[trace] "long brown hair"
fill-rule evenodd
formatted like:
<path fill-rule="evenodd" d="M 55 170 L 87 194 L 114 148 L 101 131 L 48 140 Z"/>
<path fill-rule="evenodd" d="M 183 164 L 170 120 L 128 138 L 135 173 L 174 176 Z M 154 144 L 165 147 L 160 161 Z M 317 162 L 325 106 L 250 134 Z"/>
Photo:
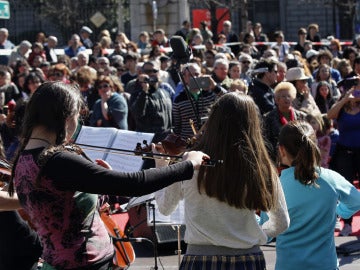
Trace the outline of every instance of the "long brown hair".
<path fill-rule="evenodd" d="M 38 126 L 44 126 L 48 131 L 56 133 L 56 140 L 55 145 L 59 146 L 64 143 L 66 135 L 66 119 L 77 114 L 81 110 L 82 102 L 80 91 L 73 86 L 62 82 L 45 82 L 34 92 L 26 106 L 20 139 L 20 146 L 12 168 L 12 178 L 9 187 L 9 194 L 12 196 L 14 192 L 13 177 L 14 179 L 16 165 L 21 153 L 25 148 L 31 136 L 33 129 Z"/>
<path fill-rule="evenodd" d="M 256 105 L 251 97 L 243 94 L 233 92 L 224 95 L 213 105 L 202 136 L 196 148 L 218 159 L 222 159 L 224 163 L 215 167 L 201 167 L 198 178 L 198 189 L 200 193 L 205 192 L 209 197 L 213 197 L 234 207 L 242 209 L 258 209 L 267 211 L 273 207 L 277 199 L 278 177 L 272 162 L 268 155 L 262 135 L 259 114 Z"/>
<path fill-rule="evenodd" d="M 282 127 L 279 136 L 279 145 L 284 147 L 288 153 L 294 158 L 293 164 L 295 167 L 295 178 L 305 185 L 313 185 L 319 176 L 318 171 L 320 167 L 321 157 L 320 151 L 317 145 L 316 136 L 315 132 L 310 124 L 304 121 L 293 121 Z"/>

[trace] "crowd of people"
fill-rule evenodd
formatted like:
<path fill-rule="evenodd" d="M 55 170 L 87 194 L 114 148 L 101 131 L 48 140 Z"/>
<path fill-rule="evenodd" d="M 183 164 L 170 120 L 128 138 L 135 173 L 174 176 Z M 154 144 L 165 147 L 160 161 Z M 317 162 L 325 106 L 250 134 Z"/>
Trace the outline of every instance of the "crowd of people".
<path fill-rule="evenodd" d="M 231 20 L 224 21 L 220 33 L 212 33 L 206 21 L 201 22 L 199 28 L 192 27 L 186 19 L 177 33 L 166 33 L 162 28 L 150 33 L 143 30 L 133 42 L 122 32 L 113 37 L 104 29 L 96 39 L 92 30 L 85 26 L 72 36 L 62 54 L 56 53 L 58 39 L 40 32 L 33 43 L 25 40 L 16 46 L 10 41 L 7 28 L 0 28 L 0 49 L 12 49 L 11 55 L 0 55 L 0 131 L 2 143 L 1 158 L 13 164 L 9 190 L 12 198 L 1 192 L 0 200 L 10 204 L 1 208 L 11 210 L 23 207 L 37 234 L 22 221 L 17 211 L 0 212 L 6 231 L 14 224 L 27 230 L 23 233 L 35 248 L 23 263 L 22 270 L 36 267 L 39 255 L 45 261 L 43 269 L 111 269 L 113 248 L 97 213 L 97 194 L 135 196 L 156 191 L 156 200 L 162 213 L 170 214 L 181 199 L 185 199 L 185 238 L 188 248 L 180 269 L 201 269 L 213 264 L 215 269 L 266 269 L 266 262 L 259 246 L 276 237 L 277 253 L 276 269 L 336 269 L 337 264 L 334 240 L 334 229 L 344 236 L 352 234 L 352 215 L 360 209 L 360 194 L 353 185 L 360 176 L 360 38 L 355 38 L 353 45 L 342 48 L 340 40 L 328 36 L 328 44 L 321 43 L 319 26 L 314 23 L 298 29 L 298 44 L 290 46 L 281 30 L 274 33 L 274 42 L 270 42 L 260 23 L 249 23 L 246 31 L 238 34 L 233 31 Z M 65 147 L 80 124 L 154 133 L 153 143 L 162 142 L 171 133 L 192 144 L 191 151 L 183 157 L 192 161 L 140 173 L 126 174 L 109 170 L 111 166 L 100 160 L 92 162 Z M 172 55 L 170 44 L 172 35 L 181 36 L 193 52 L 186 63 Z M 12 248 L 1 246 L 0 268 L 8 269 L 17 259 L 10 256 L 5 260 L 3 254 L 12 254 Z M 208 156 L 224 161 L 222 165 L 211 167 L 200 166 L 202 158 Z M 168 165 L 166 161 L 157 161 L 157 167 Z"/>

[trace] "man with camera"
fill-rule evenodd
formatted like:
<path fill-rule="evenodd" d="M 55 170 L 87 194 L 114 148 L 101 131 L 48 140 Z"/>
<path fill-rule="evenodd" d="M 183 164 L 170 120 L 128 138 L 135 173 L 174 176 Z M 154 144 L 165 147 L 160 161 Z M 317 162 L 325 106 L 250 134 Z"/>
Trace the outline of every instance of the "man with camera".
<path fill-rule="evenodd" d="M 136 131 L 155 133 L 153 140 L 154 144 L 162 140 L 171 132 L 172 122 L 172 117 L 171 113 L 172 109 L 172 102 L 170 93 L 174 93 L 174 91 L 169 84 L 165 83 L 159 81 L 159 70 L 155 62 L 144 62 L 142 69 L 142 73 L 138 76 L 137 81 L 138 89 L 133 93 L 131 98 L 133 101 L 131 106 L 131 110 L 136 124 Z"/>
<path fill-rule="evenodd" d="M 217 85 L 210 75 L 201 76 L 201 69 L 199 65 L 195 63 L 189 63 L 182 66 L 182 73 L 184 82 L 180 82 L 177 87 L 178 91 L 180 88 L 179 95 L 174 99 L 172 112 L 174 133 L 181 136 L 184 140 L 192 137 L 195 135 L 190 124 L 190 119 L 194 121 L 194 125 L 196 129 L 200 128 L 207 117 L 210 108 L 217 96 L 226 92 L 226 90 L 219 85 Z M 188 89 L 185 89 L 183 83 L 185 83 Z"/>

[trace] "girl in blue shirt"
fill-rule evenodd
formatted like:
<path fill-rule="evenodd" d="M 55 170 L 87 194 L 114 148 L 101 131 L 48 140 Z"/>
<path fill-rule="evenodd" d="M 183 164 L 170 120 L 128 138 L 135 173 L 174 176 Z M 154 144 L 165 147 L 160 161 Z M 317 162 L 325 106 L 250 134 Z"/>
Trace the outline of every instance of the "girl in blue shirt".
<path fill-rule="evenodd" d="M 349 217 L 360 209 L 360 194 L 354 186 L 339 174 L 334 171 L 320 167 L 321 156 L 316 141 L 316 135 L 310 124 L 303 121 L 292 121 L 282 128 L 279 137 L 279 154 L 281 162 L 289 167 L 281 172 L 280 180 L 283 188 L 290 218 L 290 227 L 283 233 L 278 236 L 276 242 L 276 270 L 283 270 L 312 269 L 323 270 L 337 269 L 338 266 L 334 236 L 334 230 L 337 214 L 345 218 Z"/>

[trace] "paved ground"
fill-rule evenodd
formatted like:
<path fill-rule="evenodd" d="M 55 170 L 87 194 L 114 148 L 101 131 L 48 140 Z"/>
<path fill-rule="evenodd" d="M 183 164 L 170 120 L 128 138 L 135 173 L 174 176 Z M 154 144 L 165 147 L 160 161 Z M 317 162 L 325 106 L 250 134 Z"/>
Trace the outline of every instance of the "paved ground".
<path fill-rule="evenodd" d="M 136 252 L 136 259 L 134 263 L 128 268 L 131 270 L 135 270 L 154 269 L 155 263 L 153 249 L 152 245 L 148 243 L 134 243 L 134 248 Z M 158 252 L 157 269 L 170 270 L 178 269 L 178 263 L 179 257 L 175 254 L 175 250 L 177 250 L 177 243 L 171 243 L 169 244 L 162 244 L 157 248 Z M 359 248 L 358 252 L 353 253 L 348 256 L 339 255 L 340 270 L 360 270 L 360 238 L 354 237 L 335 237 L 337 248 L 342 244 L 348 244 L 352 241 L 358 240 L 357 241 L 359 244 Z M 275 244 L 270 244 L 272 245 L 262 247 L 266 258 L 267 266 L 267 270 L 273 270 L 275 265 L 275 261 L 276 257 L 275 252 Z M 185 250 L 185 246 L 183 244 L 181 249 Z"/>

